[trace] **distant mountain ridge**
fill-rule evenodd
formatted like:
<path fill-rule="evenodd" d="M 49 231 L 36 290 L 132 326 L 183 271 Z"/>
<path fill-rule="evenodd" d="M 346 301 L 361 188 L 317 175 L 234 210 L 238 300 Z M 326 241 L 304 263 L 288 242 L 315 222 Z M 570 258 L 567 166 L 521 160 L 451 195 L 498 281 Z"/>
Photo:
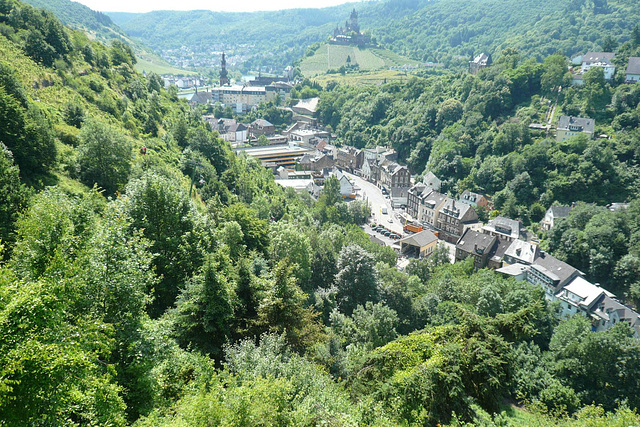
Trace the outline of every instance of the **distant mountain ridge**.
<path fill-rule="evenodd" d="M 383 47 L 415 60 L 442 62 L 448 65 L 464 66 L 471 57 L 481 52 L 491 53 L 496 59 L 504 48 L 516 48 L 524 56 L 533 56 L 540 59 L 558 51 L 568 55 L 600 49 L 609 36 L 621 43 L 627 39 L 631 29 L 640 19 L 640 11 L 635 0 L 389 0 L 348 4 L 320 9 L 298 9 L 270 12 L 236 13 L 204 11 L 159 11 L 141 14 L 109 13 L 110 17 L 128 34 L 159 51 L 187 46 L 195 50 L 236 49 L 247 68 L 270 64 L 276 68 L 288 65 L 303 57 L 309 45 L 327 40 L 336 25 L 342 25 L 354 7 L 359 13 L 361 29 L 369 31 Z"/>

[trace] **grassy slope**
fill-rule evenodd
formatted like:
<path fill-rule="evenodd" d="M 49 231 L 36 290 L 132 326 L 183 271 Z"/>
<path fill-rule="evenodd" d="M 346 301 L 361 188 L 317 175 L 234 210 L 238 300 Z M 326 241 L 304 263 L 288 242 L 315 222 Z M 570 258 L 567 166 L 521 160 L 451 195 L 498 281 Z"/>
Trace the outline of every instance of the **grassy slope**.
<path fill-rule="evenodd" d="M 325 74 L 328 70 L 336 70 L 347 63 L 347 58 L 351 56 L 351 64 L 358 64 L 361 70 L 378 70 L 394 66 L 406 64 L 413 65 L 419 62 L 404 58 L 385 49 L 379 48 L 372 49 L 370 48 L 361 49 L 354 46 L 348 46 L 324 44 L 312 56 L 304 58 L 300 65 L 301 72 L 307 77 L 313 77 L 321 74 Z"/>

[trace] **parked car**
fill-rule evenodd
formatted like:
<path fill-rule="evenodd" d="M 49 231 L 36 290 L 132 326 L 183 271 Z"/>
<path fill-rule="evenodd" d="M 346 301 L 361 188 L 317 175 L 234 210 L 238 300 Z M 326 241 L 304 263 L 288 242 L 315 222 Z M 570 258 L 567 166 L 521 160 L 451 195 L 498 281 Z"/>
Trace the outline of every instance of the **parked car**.
<path fill-rule="evenodd" d="M 383 235 L 387 237 L 391 235 L 392 233 L 392 232 L 388 230 L 384 232 Z"/>
<path fill-rule="evenodd" d="M 386 207 L 383 207 L 382 210 L 382 214 L 386 215 L 388 212 L 388 211 Z"/>

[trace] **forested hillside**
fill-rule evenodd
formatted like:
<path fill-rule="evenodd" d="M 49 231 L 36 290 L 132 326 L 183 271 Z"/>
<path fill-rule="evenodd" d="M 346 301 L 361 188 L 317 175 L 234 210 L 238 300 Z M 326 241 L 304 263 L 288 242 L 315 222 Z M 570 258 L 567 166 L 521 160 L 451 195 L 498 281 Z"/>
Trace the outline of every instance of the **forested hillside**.
<path fill-rule="evenodd" d="M 516 48 L 527 57 L 534 57 L 540 61 L 545 57 L 558 52 L 570 57 L 605 46 L 615 45 L 627 41 L 630 30 L 640 17 L 636 2 L 632 0 L 471 0 L 439 0 L 435 1 L 413 0 L 388 0 L 344 5 L 321 9 L 299 9 L 274 12 L 228 13 L 205 11 L 178 12 L 174 11 L 158 11 L 134 16 L 114 14 L 113 19 L 129 34 L 159 51 L 187 46 L 196 50 L 223 46 L 233 52 L 242 52 L 244 70 L 264 64 L 281 69 L 302 57 L 309 45 L 328 39 L 336 25 L 343 24 L 353 6 L 358 10 L 361 28 L 370 32 L 382 47 L 416 60 L 440 62 L 450 67 L 464 67 L 472 56 L 485 52 L 497 59 L 504 48 Z"/>
<path fill-rule="evenodd" d="M 97 40 L 107 44 L 114 40 L 126 41 L 133 49 L 138 59 L 135 67 L 139 71 L 166 73 L 184 73 L 186 72 L 171 66 L 154 52 L 140 41 L 135 41 L 125 34 L 107 15 L 93 10 L 77 2 L 69 0 L 29 0 L 25 1 L 32 6 L 50 11 L 63 23 L 73 29 L 84 32 L 93 40 Z"/>
<path fill-rule="evenodd" d="M 238 155 L 173 90 L 165 91 L 157 74 L 141 75 L 134 70 L 136 59 L 129 45 L 116 41 L 107 47 L 63 26 L 51 15 L 14 0 L 0 1 L 0 384 L 0 426 L 241 426 L 324 425 L 339 426 L 452 425 L 628 426 L 639 424 L 640 342 L 623 321 L 606 332 L 592 333 L 590 321 L 580 316 L 560 323 L 540 288 L 486 271 L 474 272 L 472 262 L 449 264 L 447 251 L 440 248 L 427 259 L 414 261 L 403 271 L 396 269 L 396 252 L 372 242 L 359 226 L 370 217 L 365 202 L 343 202 L 337 179 L 328 179 L 318 200 L 275 185 L 272 173 L 255 160 Z M 456 164 L 470 164 L 466 150 L 476 147 L 458 131 L 475 123 L 487 133 L 486 148 L 499 158 L 510 140 L 521 154 L 517 129 L 506 133 L 502 119 L 511 106 L 530 101 L 527 94 L 502 108 L 509 95 L 507 75 L 534 91 L 536 86 L 526 70 L 538 70 L 544 77 L 550 67 L 512 60 L 477 77 L 447 76 L 440 80 L 417 79 L 406 85 L 388 85 L 354 94 L 353 103 L 372 96 L 365 110 L 374 127 L 402 104 L 434 118 L 434 127 L 461 151 Z M 632 130 L 626 145 L 601 146 L 578 139 L 560 145 L 551 158 L 594 163 L 583 175 L 605 168 L 603 161 L 615 159 L 613 170 L 626 171 L 637 159 Z M 348 114 L 327 97 L 340 94 L 336 86 L 332 95 L 323 94 L 322 118 L 329 121 L 328 106 L 334 104 L 336 129 Z M 619 107 L 628 113 L 623 125 L 635 119 L 634 88 L 629 86 Z M 567 105 L 579 104 L 586 94 L 577 90 Z M 439 165 L 447 155 L 433 154 L 429 164 Z M 585 92 L 598 94 L 596 86 L 585 85 Z M 413 167 L 422 168 L 425 160 L 416 160 Z"/>

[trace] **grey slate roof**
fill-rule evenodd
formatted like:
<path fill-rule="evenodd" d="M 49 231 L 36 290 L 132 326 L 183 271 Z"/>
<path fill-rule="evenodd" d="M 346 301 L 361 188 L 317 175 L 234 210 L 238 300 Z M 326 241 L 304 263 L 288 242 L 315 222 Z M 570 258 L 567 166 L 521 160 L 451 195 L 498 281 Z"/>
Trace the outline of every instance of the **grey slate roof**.
<path fill-rule="evenodd" d="M 448 197 L 440 211 L 440 213 L 459 219 L 463 218 L 468 211 L 474 209 L 470 205 L 458 202 L 456 205 L 456 200 Z"/>
<path fill-rule="evenodd" d="M 593 134 L 595 125 L 595 120 L 589 118 L 585 118 L 569 116 L 561 116 L 558 123 L 557 128 L 558 129 L 586 132 Z"/>
<path fill-rule="evenodd" d="M 520 238 L 520 232 L 521 224 L 519 221 L 504 217 L 497 217 L 488 222 L 483 228 L 490 231 L 494 231 L 514 238 Z"/>
<path fill-rule="evenodd" d="M 483 254 L 489 251 L 491 251 L 497 239 L 495 236 L 477 232 L 470 229 L 467 229 L 458 241 L 456 245 L 456 248 L 469 253 L 474 253 Z"/>
<path fill-rule="evenodd" d="M 640 57 L 630 57 L 629 60 L 628 66 L 626 72 L 626 74 L 640 74 Z"/>
<path fill-rule="evenodd" d="M 554 218 L 564 218 L 568 217 L 572 209 L 570 206 L 552 206 L 548 209 L 550 210 L 553 217 Z"/>
<path fill-rule="evenodd" d="M 435 209 L 447 196 L 436 191 L 429 192 L 428 190 L 422 193 L 422 203 L 427 207 L 431 209 Z"/>
<path fill-rule="evenodd" d="M 559 280 L 559 286 L 564 286 L 569 279 L 573 276 L 581 273 L 580 271 L 566 263 L 542 251 L 539 256 L 534 261 L 533 266 L 540 266 L 557 276 Z"/>
<path fill-rule="evenodd" d="M 433 242 L 439 240 L 430 230 L 424 230 L 420 232 L 406 237 L 398 241 L 398 243 L 404 243 L 409 245 L 418 247 L 422 248 Z"/>
<path fill-rule="evenodd" d="M 611 60 L 615 57 L 615 53 L 609 52 L 587 52 L 582 58 L 582 63 L 596 63 L 600 62 L 605 63 L 611 63 Z"/>
<path fill-rule="evenodd" d="M 193 104 L 206 104 L 210 102 L 212 98 L 210 92 L 196 92 L 198 93 L 194 93 L 192 97 L 190 98 L 189 102 Z"/>
<path fill-rule="evenodd" d="M 255 119 L 251 124 L 252 127 L 269 127 L 274 126 L 273 124 L 266 120 L 262 119 Z"/>

